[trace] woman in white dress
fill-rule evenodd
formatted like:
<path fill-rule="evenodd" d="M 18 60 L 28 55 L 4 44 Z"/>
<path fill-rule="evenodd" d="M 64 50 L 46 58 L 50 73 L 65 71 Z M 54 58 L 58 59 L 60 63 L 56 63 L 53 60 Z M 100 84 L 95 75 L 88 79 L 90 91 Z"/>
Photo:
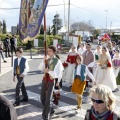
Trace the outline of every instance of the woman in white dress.
<path fill-rule="evenodd" d="M 102 52 L 100 51 L 102 50 L 101 45 L 97 45 L 95 52 L 94 50 L 95 60 L 98 60 L 100 55 L 101 55 Z"/>
<path fill-rule="evenodd" d="M 116 89 L 117 89 L 116 79 L 114 74 L 113 71 L 112 63 L 111 58 L 106 47 L 102 47 L 102 53 L 99 57 L 99 59 L 95 62 L 97 63 L 97 67 L 94 75 L 95 76 L 96 84 L 102 84 L 108 86 L 114 91 Z"/>
<path fill-rule="evenodd" d="M 77 51 L 77 47 L 74 45 L 72 45 L 70 50 L 68 54 L 66 62 L 68 65 L 65 69 L 63 73 L 63 75 L 62 80 L 65 81 L 65 82 L 70 84 L 70 87 L 72 85 L 74 78 L 74 71 L 76 60 L 76 56 L 78 55 Z"/>
<path fill-rule="evenodd" d="M 101 55 L 102 51 L 101 53 L 102 48 L 101 45 L 97 45 L 95 52 L 94 50 L 95 61 L 97 61 L 98 60 L 100 55 Z M 93 75 L 94 75 L 97 67 L 97 63 L 95 62 L 94 61 L 93 70 Z"/>
<path fill-rule="evenodd" d="M 83 43 L 81 44 L 80 45 L 80 46 L 78 50 L 79 55 L 82 56 L 82 54 L 86 51 L 85 44 Z"/>
<path fill-rule="evenodd" d="M 116 79 L 120 70 L 120 51 L 119 50 L 115 50 L 115 53 L 112 61 L 113 65 L 114 72 L 115 74 Z"/>

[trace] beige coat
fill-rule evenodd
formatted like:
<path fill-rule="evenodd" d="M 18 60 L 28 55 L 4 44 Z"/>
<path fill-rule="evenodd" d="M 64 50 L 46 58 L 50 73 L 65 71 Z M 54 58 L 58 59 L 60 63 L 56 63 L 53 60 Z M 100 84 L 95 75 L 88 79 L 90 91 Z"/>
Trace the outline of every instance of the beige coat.
<path fill-rule="evenodd" d="M 11 102 L 5 97 L 2 95 L 0 95 L 0 99 L 4 101 L 7 106 L 9 106 L 11 118 L 11 120 L 17 120 L 17 114 L 15 109 Z"/>
<path fill-rule="evenodd" d="M 83 64 L 87 65 L 91 63 L 92 62 L 94 62 L 94 55 L 91 50 L 90 52 L 87 53 L 87 49 L 83 54 L 82 57 L 83 55 Z M 87 54 L 86 56 L 86 52 Z"/>
<path fill-rule="evenodd" d="M 94 58 L 94 53 L 93 55 L 92 51 L 90 51 L 87 53 L 87 50 L 83 53 L 82 57 L 83 55 L 83 64 L 87 65 L 86 66 L 90 64 L 92 61 L 93 63 L 95 59 Z M 89 70 L 92 74 L 93 72 L 93 68 L 88 67 Z M 87 75 L 87 79 L 91 81 L 90 77 L 88 76 Z M 86 52 L 87 54 L 86 56 Z"/>

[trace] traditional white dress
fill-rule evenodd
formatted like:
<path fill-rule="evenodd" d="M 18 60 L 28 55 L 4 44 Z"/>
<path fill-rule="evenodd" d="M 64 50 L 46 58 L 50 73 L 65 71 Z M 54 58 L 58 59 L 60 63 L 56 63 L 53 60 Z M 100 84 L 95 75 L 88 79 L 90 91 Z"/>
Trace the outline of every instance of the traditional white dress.
<path fill-rule="evenodd" d="M 101 51 L 99 51 L 95 50 L 94 54 L 95 60 L 96 62 L 98 60 L 101 53 Z M 95 62 L 94 61 L 93 70 L 93 75 L 94 75 L 97 67 L 97 63 Z"/>
<path fill-rule="evenodd" d="M 112 65 L 110 56 L 106 54 L 106 56 L 103 56 L 102 53 L 99 57 L 99 60 L 97 62 L 98 65 L 97 66 L 94 76 L 97 84 L 102 84 L 108 86 L 113 90 L 115 90 L 117 87 L 115 75 L 113 71 L 113 67 L 112 66 L 110 67 L 105 68 L 106 65 L 107 67 L 108 60 L 111 65 Z"/>
<path fill-rule="evenodd" d="M 63 75 L 62 80 L 66 82 L 67 83 L 72 84 L 74 79 L 74 71 L 76 59 L 76 56 L 79 54 L 76 52 L 70 52 L 67 57 L 66 63 L 67 62 L 68 63 L 68 67 L 66 67 L 63 73 Z"/>

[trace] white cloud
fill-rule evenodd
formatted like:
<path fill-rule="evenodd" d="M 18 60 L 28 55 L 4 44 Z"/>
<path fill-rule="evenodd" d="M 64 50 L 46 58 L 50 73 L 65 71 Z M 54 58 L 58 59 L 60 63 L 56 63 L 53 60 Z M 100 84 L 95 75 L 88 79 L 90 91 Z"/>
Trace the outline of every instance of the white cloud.
<path fill-rule="evenodd" d="M 70 0 L 71 4 L 71 8 L 70 12 L 71 12 L 70 20 L 71 24 L 72 22 L 81 21 L 87 21 L 92 20 L 93 23 L 95 27 L 101 27 L 101 28 L 105 27 L 106 18 L 106 14 L 105 10 L 108 10 L 108 14 L 107 16 L 108 20 L 107 22 L 109 27 L 112 21 L 112 27 L 119 27 L 120 25 L 119 23 L 120 19 L 120 15 L 119 13 L 120 9 L 119 4 L 120 6 L 120 0 Z M 18 23 L 19 19 L 19 9 L 17 10 L 1 10 L 0 8 L 0 20 L 4 19 L 7 21 L 7 25 L 9 28 L 10 30 L 10 26 L 15 25 Z M 54 16 L 56 13 L 57 11 L 60 15 L 60 19 L 61 17 L 63 21 L 64 19 L 64 5 L 60 6 L 52 7 L 47 7 L 46 13 L 47 21 L 47 25 L 52 25 L 52 21 Z M 22 0 L 0 0 L 0 7 L 10 8 L 14 7 L 12 8 L 20 7 L 20 1 Z M 47 5 L 52 5 L 65 4 L 63 3 L 68 4 L 68 0 L 49 0 L 49 4 Z M 66 4 L 65 8 L 65 16 L 67 22 L 68 16 L 67 18 L 68 12 L 68 6 Z M 73 6 L 74 5 L 76 6 Z"/>

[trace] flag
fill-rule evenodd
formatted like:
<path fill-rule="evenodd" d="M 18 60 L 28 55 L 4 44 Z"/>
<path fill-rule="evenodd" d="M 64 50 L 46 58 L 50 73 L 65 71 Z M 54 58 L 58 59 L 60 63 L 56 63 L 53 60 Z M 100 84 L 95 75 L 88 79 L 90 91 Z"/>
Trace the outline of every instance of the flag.
<path fill-rule="evenodd" d="M 28 42 L 26 41 L 31 40 L 35 38 L 39 32 L 40 26 L 45 12 L 48 2 L 48 0 L 21 0 L 20 12 L 19 21 L 19 33 L 20 39 L 24 42 Z"/>

